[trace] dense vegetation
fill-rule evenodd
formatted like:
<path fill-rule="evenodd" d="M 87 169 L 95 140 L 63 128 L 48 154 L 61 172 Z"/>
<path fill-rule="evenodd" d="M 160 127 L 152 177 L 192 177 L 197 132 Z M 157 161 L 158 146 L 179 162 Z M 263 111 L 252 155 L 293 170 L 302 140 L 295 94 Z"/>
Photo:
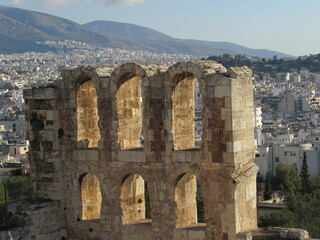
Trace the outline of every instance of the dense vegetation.
<path fill-rule="evenodd" d="M 11 176 L 2 183 L 0 183 L 0 226 L 5 223 L 6 219 L 6 204 L 17 201 L 26 199 L 30 199 L 31 190 L 30 187 L 31 187 L 28 176 Z"/>
<path fill-rule="evenodd" d="M 4 183 L 0 183 L 0 204 L 5 204 L 5 199 L 7 203 L 23 199 L 27 199 L 29 197 L 30 191 L 30 183 L 28 180 L 28 176 L 10 176 Z M 6 194 L 6 200 L 5 198 L 5 193 Z M 5 185 L 6 187 L 6 192 L 5 189 Z"/>
<path fill-rule="evenodd" d="M 275 175 L 269 172 L 266 181 L 265 197 L 270 198 L 272 194 L 276 192 L 285 196 L 285 199 L 288 209 L 282 211 L 263 215 L 259 217 L 259 227 L 267 227 L 271 226 L 275 227 L 277 226 L 282 227 L 301 228 L 306 230 L 315 238 L 320 238 L 320 176 L 316 176 L 310 177 L 308 174 L 308 167 L 306 163 L 306 159 L 304 156 L 303 166 L 300 175 L 294 167 L 280 164 L 277 167 Z"/>
<path fill-rule="evenodd" d="M 275 55 L 274 57 L 268 59 L 264 58 L 249 58 L 244 55 L 239 55 L 233 56 L 229 54 L 224 54 L 220 56 L 210 56 L 208 59 L 216 61 L 223 64 L 225 67 L 238 66 L 247 66 L 253 70 L 257 72 L 264 72 L 272 74 L 280 72 L 289 72 L 293 69 L 296 69 L 298 71 L 303 68 L 307 69 L 311 72 L 320 72 L 320 54 L 314 55 L 310 55 L 306 57 L 290 58 L 279 58 Z"/>
<path fill-rule="evenodd" d="M 298 172 L 294 166 L 287 166 L 281 163 L 277 166 L 275 173 L 275 176 L 272 172 L 268 172 L 266 177 L 265 190 L 264 198 L 267 199 L 271 199 L 273 193 L 277 192 L 281 195 L 287 195 L 285 196 L 297 194 L 296 193 L 301 189 L 301 179 L 298 173 Z"/>

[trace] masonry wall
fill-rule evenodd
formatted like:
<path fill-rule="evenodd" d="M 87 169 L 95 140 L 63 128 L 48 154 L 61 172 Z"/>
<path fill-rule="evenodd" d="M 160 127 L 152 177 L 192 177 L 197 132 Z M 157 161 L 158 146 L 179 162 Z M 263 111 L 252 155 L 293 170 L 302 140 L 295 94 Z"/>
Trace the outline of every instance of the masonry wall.
<path fill-rule="evenodd" d="M 38 88 L 25 91 L 28 136 L 31 148 L 29 155 L 31 162 L 34 193 L 37 197 L 47 198 L 60 203 L 69 239 L 155 239 L 159 240 L 172 239 L 232 239 L 241 238 L 241 233 L 256 229 L 255 182 L 257 168 L 254 164 L 253 108 L 251 72 L 247 67 L 225 69 L 222 65 L 209 61 L 196 62 L 178 63 L 168 68 L 158 64 L 142 64 L 128 63 L 115 68 L 111 66 L 85 67 L 63 71 L 62 80 L 57 82 L 55 87 Z M 202 97 L 202 108 L 203 130 L 201 147 L 196 147 L 194 140 L 194 96 L 193 87 L 197 79 Z M 198 223 L 196 219 L 195 194 L 197 187 L 201 189 L 205 212 L 205 223 Z M 85 176 L 95 176 L 94 192 L 85 181 Z M 100 190 L 102 204 L 93 204 L 99 197 L 91 195 Z M 90 85 L 89 94 L 82 93 L 85 85 Z M 92 109 L 96 103 L 97 109 Z"/>

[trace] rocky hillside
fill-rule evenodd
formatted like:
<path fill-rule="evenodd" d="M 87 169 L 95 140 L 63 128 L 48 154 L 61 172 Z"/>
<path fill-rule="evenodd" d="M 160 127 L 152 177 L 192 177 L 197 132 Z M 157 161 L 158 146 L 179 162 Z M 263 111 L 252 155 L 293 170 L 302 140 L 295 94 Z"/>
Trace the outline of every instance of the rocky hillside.
<path fill-rule="evenodd" d="M 42 51 L 55 50 L 37 43 L 49 40 L 74 40 L 88 43 L 97 46 L 113 48 L 121 48 L 131 50 L 141 50 L 155 52 L 175 53 L 188 54 L 200 56 L 220 55 L 226 53 L 234 55 L 243 54 L 250 56 L 269 57 L 276 55 L 283 57 L 288 55 L 268 50 L 257 50 L 248 48 L 231 43 L 226 43 L 208 42 L 196 40 L 187 40 L 177 39 L 152 29 L 132 24 L 112 22 L 113 21 L 96 21 L 82 25 L 66 19 L 47 14 L 22 9 L 3 6 L 0 5 L 0 53 L 17 53 L 29 51 Z"/>

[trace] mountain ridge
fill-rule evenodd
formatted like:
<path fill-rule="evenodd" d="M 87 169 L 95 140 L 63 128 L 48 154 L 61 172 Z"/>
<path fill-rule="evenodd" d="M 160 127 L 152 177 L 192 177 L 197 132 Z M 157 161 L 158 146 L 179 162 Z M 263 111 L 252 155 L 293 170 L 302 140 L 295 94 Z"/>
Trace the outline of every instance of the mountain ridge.
<path fill-rule="evenodd" d="M 30 51 L 50 51 L 53 49 L 36 43 L 48 40 L 74 40 L 91 44 L 98 46 L 112 48 L 121 48 L 129 50 L 138 50 L 162 53 L 186 54 L 205 57 L 212 55 L 220 55 L 226 53 L 233 55 L 244 54 L 249 56 L 266 57 L 271 57 L 275 55 L 279 57 L 290 56 L 285 54 L 269 50 L 257 50 L 230 43 L 223 44 L 215 42 L 196 40 L 190 40 L 178 39 L 157 31 L 153 29 L 133 24 L 102 20 L 88 23 L 81 25 L 73 21 L 63 18 L 44 13 L 0 5 L 0 53 L 18 53 Z"/>
<path fill-rule="evenodd" d="M 155 40 L 155 39 L 167 41 L 182 41 L 185 43 L 190 43 L 194 45 L 209 47 L 218 50 L 218 49 L 224 53 L 228 53 L 232 55 L 243 54 L 250 56 L 263 57 L 272 57 L 275 55 L 282 57 L 293 57 L 290 55 L 266 49 L 254 49 L 242 46 L 241 45 L 228 42 L 217 42 L 200 40 L 186 39 L 179 39 L 157 31 L 156 30 L 130 23 L 124 23 L 106 20 L 98 20 L 83 24 L 83 25 L 92 30 L 104 33 L 115 35 L 128 37 L 134 39 Z M 154 34 L 150 38 L 150 33 Z M 156 34 L 157 38 L 154 36 Z"/>
<path fill-rule="evenodd" d="M 136 39 L 151 40 L 165 41 L 176 40 L 176 39 L 170 36 L 150 28 L 129 23 L 125 23 L 113 21 L 102 20 L 98 20 L 87 23 L 82 25 L 90 29 L 94 30 L 98 32 L 102 32 L 110 34 Z"/>

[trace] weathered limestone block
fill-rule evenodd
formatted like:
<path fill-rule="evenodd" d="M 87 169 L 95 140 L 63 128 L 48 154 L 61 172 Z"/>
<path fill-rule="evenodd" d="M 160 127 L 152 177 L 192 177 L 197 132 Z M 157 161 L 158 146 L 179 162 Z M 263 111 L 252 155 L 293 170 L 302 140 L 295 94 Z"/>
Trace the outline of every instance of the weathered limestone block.
<path fill-rule="evenodd" d="M 298 240 L 304 239 L 308 239 L 309 237 L 309 235 L 307 231 L 302 229 L 287 229 L 289 231 L 285 231 L 287 230 L 285 229 L 284 229 L 280 231 L 280 234 L 284 231 L 288 232 L 287 233 L 287 239 L 300 239 Z"/>
<path fill-rule="evenodd" d="M 199 63 L 203 69 L 204 69 L 207 74 L 220 73 L 224 73 L 228 70 L 221 64 L 213 61 L 199 60 L 196 62 Z"/>
<path fill-rule="evenodd" d="M 145 155 L 143 151 L 126 151 L 124 150 L 119 152 L 119 161 L 122 162 L 145 162 Z"/>
<path fill-rule="evenodd" d="M 232 78 L 238 79 L 242 82 L 241 83 L 245 85 L 247 83 L 251 84 L 252 78 L 252 72 L 248 67 L 244 66 L 245 67 L 232 67 L 228 68 L 226 73 L 227 75 L 228 76 Z"/>
<path fill-rule="evenodd" d="M 35 99 L 53 99 L 57 98 L 58 94 L 57 89 L 53 88 L 35 88 L 33 91 L 34 100 Z"/>
<path fill-rule="evenodd" d="M 226 97 L 230 97 L 231 95 L 231 90 L 229 86 L 216 86 L 214 89 L 214 97 L 219 98 Z"/>
<path fill-rule="evenodd" d="M 24 89 L 23 91 L 23 95 L 24 99 L 33 99 L 33 90 L 31 89 Z"/>

